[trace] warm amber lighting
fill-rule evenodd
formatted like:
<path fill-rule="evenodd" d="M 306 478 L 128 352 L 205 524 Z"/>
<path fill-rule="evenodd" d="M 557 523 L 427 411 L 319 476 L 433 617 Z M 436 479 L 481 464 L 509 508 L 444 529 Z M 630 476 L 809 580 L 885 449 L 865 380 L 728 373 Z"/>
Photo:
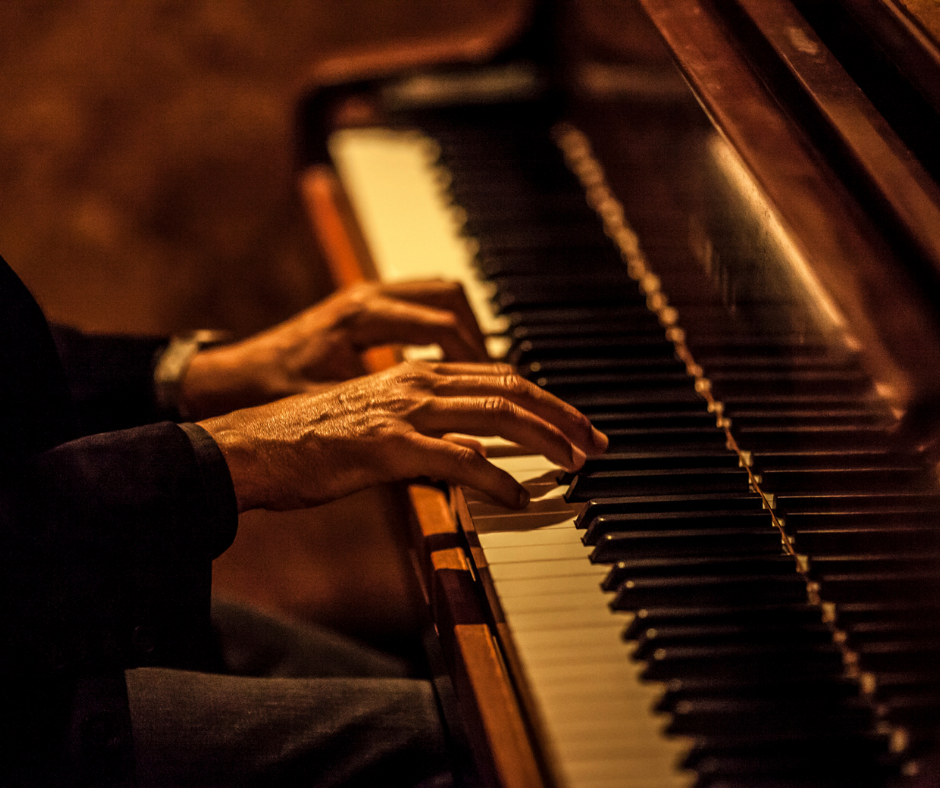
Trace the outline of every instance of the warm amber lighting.
<path fill-rule="evenodd" d="M 782 225 L 774 209 L 766 199 L 745 165 L 724 138 L 717 135 L 712 138 L 709 147 L 718 165 L 754 216 L 760 217 L 760 223 L 777 248 L 779 258 L 786 266 L 794 281 L 799 282 L 806 294 L 806 301 L 818 308 L 825 327 L 847 334 L 847 323 L 843 315 L 816 277 L 806 259 Z"/>

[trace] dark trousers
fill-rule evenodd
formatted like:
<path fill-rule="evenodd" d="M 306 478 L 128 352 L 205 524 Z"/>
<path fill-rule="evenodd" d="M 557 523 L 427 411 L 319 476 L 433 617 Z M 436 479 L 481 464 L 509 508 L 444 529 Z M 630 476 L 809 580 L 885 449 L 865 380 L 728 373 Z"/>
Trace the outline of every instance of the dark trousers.
<path fill-rule="evenodd" d="M 273 785 L 403 787 L 452 785 L 445 737 L 431 683 L 407 677 L 401 662 L 330 632 L 275 619 L 247 608 L 217 601 L 212 610 L 229 672 L 224 675 L 145 667 L 126 672 L 140 783 L 160 787 L 183 786 Z"/>

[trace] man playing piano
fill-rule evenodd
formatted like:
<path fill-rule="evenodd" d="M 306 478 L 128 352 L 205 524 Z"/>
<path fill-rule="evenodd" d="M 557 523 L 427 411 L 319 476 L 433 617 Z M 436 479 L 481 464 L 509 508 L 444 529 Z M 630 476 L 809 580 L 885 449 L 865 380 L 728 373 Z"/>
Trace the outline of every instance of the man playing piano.
<path fill-rule="evenodd" d="M 486 362 L 481 338 L 459 287 L 438 282 L 364 287 L 340 293 L 283 324 L 245 341 L 200 351 L 199 343 L 89 336 L 50 327 L 16 275 L 0 259 L 0 460 L 0 523 L 4 540 L 5 692 L 3 784 L 304 785 L 449 785 L 445 738 L 429 683 L 407 678 L 386 659 L 327 635 L 287 627 L 246 611 L 218 608 L 214 632 L 209 617 L 211 562 L 234 539 L 237 513 L 254 508 L 285 509 L 313 506 L 380 483 L 426 476 L 478 488 L 509 507 L 525 506 L 526 493 L 513 479 L 486 461 L 472 441 L 451 433 L 503 436 L 538 451 L 570 470 L 607 444 L 583 415 L 518 377 L 506 366 Z M 388 343 L 440 344 L 448 363 L 401 365 L 379 375 L 362 376 L 358 353 L 369 346 Z M 121 430 L 93 433 L 95 404 L 105 402 L 119 391 Z M 181 424 L 159 420 L 174 405 Z M 158 351 L 155 393 L 149 359 Z"/>

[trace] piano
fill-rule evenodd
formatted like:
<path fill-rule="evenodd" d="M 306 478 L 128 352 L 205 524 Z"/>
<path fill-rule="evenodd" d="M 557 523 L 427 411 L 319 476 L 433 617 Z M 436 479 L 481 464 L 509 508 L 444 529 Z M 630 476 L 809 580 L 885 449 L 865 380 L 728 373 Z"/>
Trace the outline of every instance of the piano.
<path fill-rule="evenodd" d="M 380 53 L 354 53 L 319 64 L 301 114 L 305 145 L 301 189 L 338 285 L 364 278 L 460 277 L 497 357 L 588 414 L 611 439 L 610 449 L 572 476 L 518 447 L 489 440 L 490 458 L 528 486 L 533 499 L 524 513 L 504 510 L 470 490 L 409 487 L 411 547 L 472 757 L 481 785 L 580 788 L 893 786 L 940 784 L 933 754 L 940 743 L 940 371 L 940 9 L 914 0 L 561 0 L 551 3 L 481 3 L 480 24 L 439 42 L 413 41 Z M 385 351 L 370 359 L 378 367 L 398 357 Z"/>

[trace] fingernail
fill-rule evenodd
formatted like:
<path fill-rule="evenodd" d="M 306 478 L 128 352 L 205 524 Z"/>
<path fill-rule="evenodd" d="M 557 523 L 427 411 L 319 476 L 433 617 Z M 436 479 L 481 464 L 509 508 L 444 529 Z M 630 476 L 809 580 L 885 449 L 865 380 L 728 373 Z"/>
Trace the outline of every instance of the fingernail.
<path fill-rule="evenodd" d="M 577 447 L 572 445 L 571 450 L 571 466 L 568 470 L 578 470 L 584 465 L 587 456 L 586 453 Z"/>
<path fill-rule="evenodd" d="M 520 487 L 518 494 L 518 507 L 523 508 L 529 504 L 530 498 L 530 494 L 524 487 Z"/>
<path fill-rule="evenodd" d="M 592 440 L 597 448 L 602 451 L 609 445 L 609 439 L 606 435 L 592 426 Z"/>

